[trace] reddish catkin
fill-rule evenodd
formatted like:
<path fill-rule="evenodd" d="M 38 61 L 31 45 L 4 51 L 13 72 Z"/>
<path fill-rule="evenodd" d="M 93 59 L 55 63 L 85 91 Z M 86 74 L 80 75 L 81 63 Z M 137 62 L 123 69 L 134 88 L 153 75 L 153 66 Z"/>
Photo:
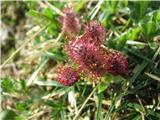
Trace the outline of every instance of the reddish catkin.
<path fill-rule="evenodd" d="M 58 75 L 57 79 L 62 85 L 66 86 L 70 86 L 76 83 L 80 78 L 80 77 L 77 71 L 71 67 L 63 67 L 58 70 Z"/>
<path fill-rule="evenodd" d="M 113 74 L 114 75 L 127 75 L 128 73 L 128 61 L 125 56 L 121 53 L 119 52 L 114 52 L 116 53 L 111 53 L 112 55 L 111 54 L 109 58 L 108 56 L 108 61 L 109 65 L 108 63 L 108 69 L 107 70 L 108 72 Z"/>
<path fill-rule="evenodd" d="M 104 54 L 103 50 L 98 47 L 93 43 L 89 42 L 85 36 L 81 36 L 83 37 L 76 39 L 78 40 L 73 41 L 72 40 L 68 46 L 69 55 L 72 59 L 74 62 L 78 63 L 83 70 L 91 73 L 97 76 L 101 76 L 105 74 L 103 73 L 106 73 L 108 61 L 107 56 L 104 56 Z"/>
<path fill-rule="evenodd" d="M 62 31 L 68 39 L 69 40 L 71 40 L 75 38 L 80 30 L 80 23 L 78 18 L 76 14 L 73 9 L 74 8 L 68 7 L 67 7 L 62 10 L 63 14 L 60 18 L 62 26 Z"/>
<path fill-rule="evenodd" d="M 102 76 L 106 73 L 111 73 L 114 75 L 126 75 L 128 71 L 128 62 L 124 55 L 122 53 L 109 49 L 105 49 L 101 47 L 100 47 L 103 43 L 105 39 L 105 31 L 101 25 L 96 21 L 92 21 L 94 22 L 90 22 L 86 28 L 85 33 L 80 37 L 69 42 L 69 43 L 67 46 L 67 50 L 70 57 L 74 62 L 80 65 L 81 70 L 86 71 L 98 77 Z"/>
<path fill-rule="evenodd" d="M 96 20 L 92 21 L 85 26 L 85 32 L 84 36 L 86 36 L 90 42 L 92 42 L 97 45 L 100 45 L 104 43 L 106 34 L 105 29 L 97 22 L 99 21 L 94 21 Z"/>

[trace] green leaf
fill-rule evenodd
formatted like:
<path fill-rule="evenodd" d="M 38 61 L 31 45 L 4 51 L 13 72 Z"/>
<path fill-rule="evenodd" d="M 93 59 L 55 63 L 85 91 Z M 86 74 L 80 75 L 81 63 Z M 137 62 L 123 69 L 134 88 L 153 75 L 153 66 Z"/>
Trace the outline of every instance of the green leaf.
<path fill-rule="evenodd" d="M 159 120 L 160 118 L 160 113 L 155 111 L 156 110 L 150 109 L 146 109 L 148 117 L 149 116 L 151 116 L 151 118 Z"/>
<path fill-rule="evenodd" d="M 57 21 L 55 16 L 54 14 L 54 18 L 51 11 L 47 9 L 48 10 L 44 10 L 43 12 L 39 12 L 34 10 L 30 10 L 28 13 L 28 15 L 32 16 L 39 19 L 43 19 L 50 22 L 58 24 L 56 23 L 58 23 L 58 19 Z M 44 12 L 48 12 L 46 13 L 42 13 Z"/>
<path fill-rule="evenodd" d="M 134 40 L 138 39 L 139 35 L 141 32 L 141 28 L 139 27 L 135 27 L 137 28 L 132 28 L 127 31 L 128 32 L 122 33 L 123 34 L 119 36 L 118 39 L 117 49 L 120 50 L 124 47 L 128 39 L 129 40 Z"/>
<path fill-rule="evenodd" d="M 12 92 L 16 91 L 16 87 L 15 84 L 11 78 L 7 77 L 3 79 L 2 80 L 2 89 L 6 92 Z"/>
<path fill-rule="evenodd" d="M 147 8 L 147 7 L 149 3 L 149 1 L 131 1 L 131 4 L 129 5 L 131 12 L 131 18 L 137 23 L 142 20 L 143 20 L 143 18 L 145 15 Z"/>
<path fill-rule="evenodd" d="M 140 17 L 141 19 L 144 15 L 148 6 L 149 2 L 150 1 L 142 1 L 138 2 L 140 3 Z"/>
<path fill-rule="evenodd" d="M 85 5 L 87 1 L 85 0 L 79 0 L 81 1 L 77 1 L 75 9 L 77 10 L 75 11 L 78 11 Z"/>
<path fill-rule="evenodd" d="M 63 87 L 55 91 L 57 93 L 55 94 L 60 94 L 69 92 L 72 88 L 73 87 Z"/>
<path fill-rule="evenodd" d="M 143 110 L 142 106 L 138 104 L 134 103 L 129 103 L 127 106 L 132 108 L 136 110 L 137 112 L 141 113 Z"/>
<path fill-rule="evenodd" d="M 157 23 L 160 23 L 160 10 L 158 10 L 154 12 L 153 15 L 154 18 Z"/>
<path fill-rule="evenodd" d="M 109 3 L 109 5 L 113 14 L 114 13 L 117 11 L 118 7 L 117 8 L 119 1 L 108 1 Z"/>
<path fill-rule="evenodd" d="M 22 116 L 16 116 L 15 120 L 25 120 L 27 119 Z"/>
<path fill-rule="evenodd" d="M 155 50 L 157 48 L 157 44 L 153 41 L 152 41 L 148 43 L 150 44 L 149 45 L 151 49 Z"/>
<path fill-rule="evenodd" d="M 148 23 L 143 23 L 145 22 L 141 23 L 141 28 L 143 33 L 146 38 L 146 39 L 148 42 L 151 49 L 156 49 L 157 45 L 156 44 L 153 40 L 153 37 L 157 34 L 158 30 L 158 28 L 157 24 L 153 21 L 149 21 Z"/>
<path fill-rule="evenodd" d="M 148 64 L 148 62 L 147 61 L 143 61 L 141 65 L 138 66 L 137 71 L 134 72 L 136 73 L 132 76 L 131 81 L 133 82 L 140 74 L 143 70 Z"/>
<path fill-rule="evenodd" d="M 30 10 L 28 13 L 28 15 L 35 17 L 40 17 L 40 15 L 37 11 L 33 10 Z"/>
<path fill-rule="evenodd" d="M 51 9 L 47 8 L 42 10 L 42 14 L 51 19 L 53 19 L 53 11 Z"/>
<path fill-rule="evenodd" d="M 55 111 L 55 110 L 52 112 L 52 116 L 53 120 L 58 120 L 59 119 L 59 115 L 60 111 Z"/>
<path fill-rule="evenodd" d="M 104 91 L 108 88 L 109 84 L 109 82 L 103 82 L 99 85 L 98 92 L 99 93 L 100 93 Z"/>
<path fill-rule="evenodd" d="M 156 27 L 156 24 L 154 22 L 150 21 L 149 20 L 147 27 L 147 32 L 149 35 L 153 35 L 152 34 L 154 31 Z"/>
<path fill-rule="evenodd" d="M 136 40 L 138 37 L 141 31 L 141 28 L 139 27 L 135 27 L 137 28 L 130 29 L 127 34 L 127 38 L 130 40 Z"/>
<path fill-rule="evenodd" d="M 20 102 L 15 104 L 17 105 L 15 106 L 17 110 L 21 111 L 29 109 L 28 108 L 27 102 Z"/>
<path fill-rule="evenodd" d="M 15 119 L 16 117 L 16 113 L 14 111 L 10 110 L 5 110 L 1 112 L 0 115 L 2 119 L 3 120 L 17 120 Z"/>
<path fill-rule="evenodd" d="M 66 56 L 61 52 L 60 51 L 56 51 L 54 52 L 45 52 L 44 55 L 46 57 L 54 59 L 60 61 L 65 61 L 66 60 Z"/>
<path fill-rule="evenodd" d="M 118 75 L 119 76 L 113 76 L 113 81 L 116 82 L 120 82 L 124 80 L 125 80 L 122 76 Z"/>
<path fill-rule="evenodd" d="M 133 120 L 141 120 L 141 115 L 139 114 L 132 119 Z"/>
<path fill-rule="evenodd" d="M 21 89 L 24 91 L 27 91 L 27 87 L 26 82 L 25 80 L 20 80 Z"/>
<path fill-rule="evenodd" d="M 119 36 L 118 40 L 118 44 L 117 49 L 120 50 L 124 47 L 127 41 L 127 35 L 128 34 L 124 33 L 120 36 Z"/>
<path fill-rule="evenodd" d="M 112 75 L 108 74 L 106 75 L 102 78 L 102 81 L 98 88 L 98 93 L 100 93 L 104 91 L 108 88 L 109 85 L 112 80 Z"/>
<path fill-rule="evenodd" d="M 60 101 L 57 101 L 47 100 L 42 102 L 44 103 L 44 104 L 51 107 L 55 110 L 56 110 L 60 111 L 65 109 L 65 105 Z"/>
<path fill-rule="evenodd" d="M 27 1 L 27 5 L 29 9 L 36 9 L 37 3 L 38 2 L 31 1 Z"/>

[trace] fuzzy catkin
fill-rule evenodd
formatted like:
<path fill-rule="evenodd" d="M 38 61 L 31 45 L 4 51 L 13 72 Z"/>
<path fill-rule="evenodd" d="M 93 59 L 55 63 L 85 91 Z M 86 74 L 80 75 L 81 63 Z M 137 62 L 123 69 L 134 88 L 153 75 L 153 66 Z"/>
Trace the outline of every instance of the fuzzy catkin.
<path fill-rule="evenodd" d="M 94 20 L 90 22 L 85 26 L 85 32 L 83 36 L 86 36 L 90 42 L 91 42 L 97 45 L 98 46 L 99 46 L 104 43 L 106 35 L 106 32 L 105 29 L 100 25 L 101 24 L 97 22 L 99 21 Z"/>
<path fill-rule="evenodd" d="M 74 8 L 68 7 L 67 7 L 62 10 L 63 14 L 60 18 L 62 26 L 62 31 L 67 38 L 67 40 L 71 40 L 75 38 L 79 32 L 80 30 L 80 23 L 78 18 L 76 14 L 73 9 Z"/>
<path fill-rule="evenodd" d="M 57 81 L 61 83 L 62 85 L 66 86 L 70 86 L 76 83 L 80 78 L 79 74 L 78 73 L 74 68 L 70 67 L 63 67 L 58 70 L 58 74 Z"/>

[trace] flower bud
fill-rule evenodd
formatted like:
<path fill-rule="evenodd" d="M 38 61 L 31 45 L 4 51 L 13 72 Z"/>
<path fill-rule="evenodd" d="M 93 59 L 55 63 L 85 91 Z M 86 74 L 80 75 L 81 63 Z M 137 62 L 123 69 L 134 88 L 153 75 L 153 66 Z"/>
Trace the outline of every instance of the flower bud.
<path fill-rule="evenodd" d="M 110 57 L 108 57 L 108 61 L 109 65 L 108 63 L 108 69 L 107 70 L 108 72 L 113 74 L 114 75 L 127 75 L 128 73 L 128 62 L 124 55 L 123 54 L 119 52 L 115 52 L 114 54 L 110 55 Z"/>
<path fill-rule="evenodd" d="M 86 25 L 85 28 L 85 32 L 84 36 L 88 37 L 88 40 L 91 42 L 95 43 L 96 45 L 100 45 L 104 43 L 106 34 L 105 29 L 96 21 L 92 21 Z"/>
<path fill-rule="evenodd" d="M 70 40 L 74 39 L 80 30 L 80 26 L 79 19 L 78 19 L 76 14 L 73 10 L 73 8 L 67 7 L 65 8 L 64 8 L 62 12 L 63 12 L 63 14 L 60 19 L 61 21 L 62 27 L 62 31 L 66 36 L 69 40 Z"/>
<path fill-rule="evenodd" d="M 80 77 L 77 71 L 71 67 L 63 67 L 58 70 L 58 75 L 57 79 L 62 85 L 66 86 L 70 86 L 76 83 L 80 78 Z"/>
<path fill-rule="evenodd" d="M 104 54 L 103 50 L 98 47 L 93 43 L 89 42 L 85 36 L 81 36 L 83 37 L 76 39 L 78 40 L 73 41 L 72 40 L 68 46 L 69 55 L 72 59 L 75 62 L 79 64 L 81 68 L 83 68 L 84 71 L 88 71 L 97 76 L 101 76 L 105 73 L 106 73 L 107 68 L 108 64 L 107 58 Z"/>

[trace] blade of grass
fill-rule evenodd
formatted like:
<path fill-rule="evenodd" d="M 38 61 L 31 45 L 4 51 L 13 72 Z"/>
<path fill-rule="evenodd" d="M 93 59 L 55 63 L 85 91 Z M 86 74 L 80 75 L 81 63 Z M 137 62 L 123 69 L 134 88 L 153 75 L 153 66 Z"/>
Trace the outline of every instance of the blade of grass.
<path fill-rule="evenodd" d="M 71 107 L 73 108 L 74 106 L 75 110 L 75 113 L 77 113 L 77 110 L 76 99 L 74 87 L 73 88 L 68 94 L 68 102 L 69 102 Z"/>
<path fill-rule="evenodd" d="M 77 120 L 79 116 L 79 115 L 84 107 L 85 107 L 86 104 L 90 98 L 94 93 L 96 91 L 98 84 L 92 91 L 84 102 L 81 107 L 78 111 L 74 118 L 73 119 L 73 120 Z"/>
<path fill-rule="evenodd" d="M 138 51 L 137 51 L 134 49 L 127 49 L 125 48 L 123 49 L 129 52 L 142 59 L 148 62 L 151 62 L 152 64 L 152 60 L 148 58 L 142 54 Z"/>
<path fill-rule="evenodd" d="M 27 82 L 27 86 L 29 86 L 34 82 L 37 80 L 37 76 L 40 71 L 45 65 L 48 61 L 48 59 L 46 59 L 42 61 L 41 60 L 40 64 L 37 65 L 37 67 Z"/>
<path fill-rule="evenodd" d="M 101 7 L 102 3 L 103 5 L 104 0 L 100 0 L 95 7 L 91 12 L 89 16 L 91 16 L 90 19 L 91 20 L 95 17 Z"/>
<path fill-rule="evenodd" d="M 139 75 L 144 69 L 148 64 L 148 62 L 147 61 L 143 61 L 141 65 L 139 66 L 138 67 L 136 72 L 130 80 L 131 80 L 132 83 Z"/>
<path fill-rule="evenodd" d="M 59 113 L 61 113 L 61 120 L 65 120 L 65 111 L 63 110 Z"/>
<path fill-rule="evenodd" d="M 107 120 L 111 120 L 111 116 L 113 116 L 111 114 L 115 107 L 116 97 L 116 95 L 115 95 L 112 100 L 112 103 L 108 110 L 108 112 L 106 114 L 104 119 Z"/>
<path fill-rule="evenodd" d="M 53 5 L 51 4 L 46 0 L 43 1 L 45 2 L 47 6 L 60 15 L 64 15 L 60 10 Z"/>
<path fill-rule="evenodd" d="M 101 112 L 102 108 L 102 94 L 101 92 L 98 96 L 98 103 L 96 116 L 96 120 L 102 120 L 102 114 L 101 116 L 102 110 Z"/>
<path fill-rule="evenodd" d="M 142 120 L 146 120 L 143 118 L 145 118 L 144 115 L 145 117 L 146 111 L 143 105 L 141 100 L 137 94 L 136 93 L 136 98 L 137 98 L 142 110 L 140 112 Z"/>
<path fill-rule="evenodd" d="M 138 41 L 129 40 L 125 43 L 131 45 L 138 45 L 147 46 L 147 43 L 140 42 Z"/>
<path fill-rule="evenodd" d="M 159 53 L 160 55 L 160 46 L 155 53 L 152 59 L 153 60 L 155 60 L 158 55 Z"/>
<path fill-rule="evenodd" d="M 62 86 L 59 82 L 55 81 L 49 81 L 51 82 L 47 81 L 42 81 L 38 80 L 34 82 L 36 83 L 35 84 L 43 86 L 51 86 L 62 87 Z"/>
<path fill-rule="evenodd" d="M 145 74 L 149 77 L 153 79 L 158 81 L 159 82 L 160 82 L 160 78 L 157 76 L 146 72 Z"/>

